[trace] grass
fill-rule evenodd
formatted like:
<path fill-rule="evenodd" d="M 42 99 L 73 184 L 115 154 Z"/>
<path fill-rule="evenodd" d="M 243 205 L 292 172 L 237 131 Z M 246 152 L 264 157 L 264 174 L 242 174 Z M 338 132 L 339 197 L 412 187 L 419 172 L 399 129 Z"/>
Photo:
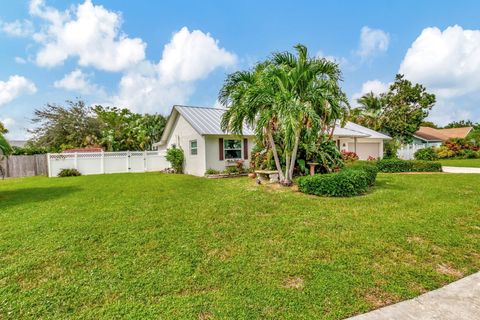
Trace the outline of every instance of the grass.
<path fill-rule="evenodd" d="M 166 175 L 151 173 L 72 177 L 68 178 L 29 178 L 0 181 L 0 319 L 65 319 L 69 318 L 98 319 L 126 318 L 133 319 L 257 319 L 339 319 L 413 297 L 480 270 L 480 221 L 478 179 L 476 175 L 379 175 L 376 188 L 368 195 L 352 198 L 318 198 L 283 189 L 255 185 L 254 181 L 247 178 L 213 180 L 183 175 Z"/>
<path fill-rule="evenodd" d="M 465 167 L 480 167 L 480 159 L 445 159 L 443 160 L 439 160 L 443 166 Z"/>

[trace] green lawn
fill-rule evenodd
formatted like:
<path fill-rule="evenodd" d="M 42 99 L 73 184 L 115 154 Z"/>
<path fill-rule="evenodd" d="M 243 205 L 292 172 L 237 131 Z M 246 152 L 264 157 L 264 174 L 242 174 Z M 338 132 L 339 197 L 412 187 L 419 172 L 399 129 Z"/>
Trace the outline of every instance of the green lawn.
<path fill-rule="evenodd" d="M 477 175 L 380 175 L 374 190 L 369 195 L 353 198 L 318 198 L 283 189 L 259 186 L 247 178 L 212 180 L 188 176 L 151 173 L 90 176 L 67 178 L 31 178 L 0 181 L 0 319 L 126 318 L 131 319 L 300 319 L 339 319 L 418 295 L 480 269 L 480 198 Z"/>
<path fill-rule="evenodd" d="M 445 160 L 440 160 L 441 164 L 444 166 L 466 167 L 480 167 L 480 159 L 447 159 Z"/>

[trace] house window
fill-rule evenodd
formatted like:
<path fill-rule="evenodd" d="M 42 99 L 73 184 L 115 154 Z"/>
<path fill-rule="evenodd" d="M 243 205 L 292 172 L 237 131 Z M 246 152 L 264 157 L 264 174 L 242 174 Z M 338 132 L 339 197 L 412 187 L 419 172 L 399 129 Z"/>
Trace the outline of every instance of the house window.
<path fill-rule="evenodd" d="M 224 158 L 227 159 L 241 159 L 242 157 L 242 144 L 241 140 L 235 140 L 231 139 L 233 140 L 224 140 Z"/>
<path fill-rule="evenodd" d="M 198 153 L 198 149 L 197 140 L 190 140 L 190 154 L 193 155 L 197 155 Z"/>

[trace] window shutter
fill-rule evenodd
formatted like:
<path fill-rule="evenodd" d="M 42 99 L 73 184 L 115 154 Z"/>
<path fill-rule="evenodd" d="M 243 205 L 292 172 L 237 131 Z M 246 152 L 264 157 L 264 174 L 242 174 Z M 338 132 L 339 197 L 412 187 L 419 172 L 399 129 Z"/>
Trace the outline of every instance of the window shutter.
<path fill-rule="evenodd" d="M 243 150 L 244 160 L 248 160 L 249 159 L 248 154 L 248 139 L 244 138 L 243 141 Z"/>
<path fill-rule="evenodd" d="M 223 138 L 219 138 L 219 160 L 224 160 L 224 140 Z"/>

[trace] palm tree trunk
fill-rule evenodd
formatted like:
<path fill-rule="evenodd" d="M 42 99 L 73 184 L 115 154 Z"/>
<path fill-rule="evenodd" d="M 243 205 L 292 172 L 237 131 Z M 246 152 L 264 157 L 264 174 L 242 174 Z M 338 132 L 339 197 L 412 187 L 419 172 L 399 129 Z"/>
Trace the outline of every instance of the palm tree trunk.
<path fill-rule="evenodd" d="M 279 174 L 279 178 L 281 182 L 282 181 L 284 180 L 284 177 L 279 159 L 278 154 L 275 143 L 273 137 L 273 136 L 270 130 L 267 130 L 267 134 L 269 142 L 271 146 L 275 162 L 276 168 Z"/>
<path fill-rule="evenodd" d="M 285 156 L 286 164 L 284 179 L 280 182 L 284 185 L 288 185 L 290 182 L 288 178 L 289 171 L 290 165 L 290 156 L 287 151 L 286 153 L 285 151 L 286 157 Z"/>
<path fill-rule="evenodd" d="M 292 153 L 291 162 L 287 178 L 289 183 L 292 182 L 293 178 L 293 172 L 295 164 L 297 154 L 298 150 L 299 143 L 300 137 L 300 130 L 296 131 L 294 148 Z"/>

